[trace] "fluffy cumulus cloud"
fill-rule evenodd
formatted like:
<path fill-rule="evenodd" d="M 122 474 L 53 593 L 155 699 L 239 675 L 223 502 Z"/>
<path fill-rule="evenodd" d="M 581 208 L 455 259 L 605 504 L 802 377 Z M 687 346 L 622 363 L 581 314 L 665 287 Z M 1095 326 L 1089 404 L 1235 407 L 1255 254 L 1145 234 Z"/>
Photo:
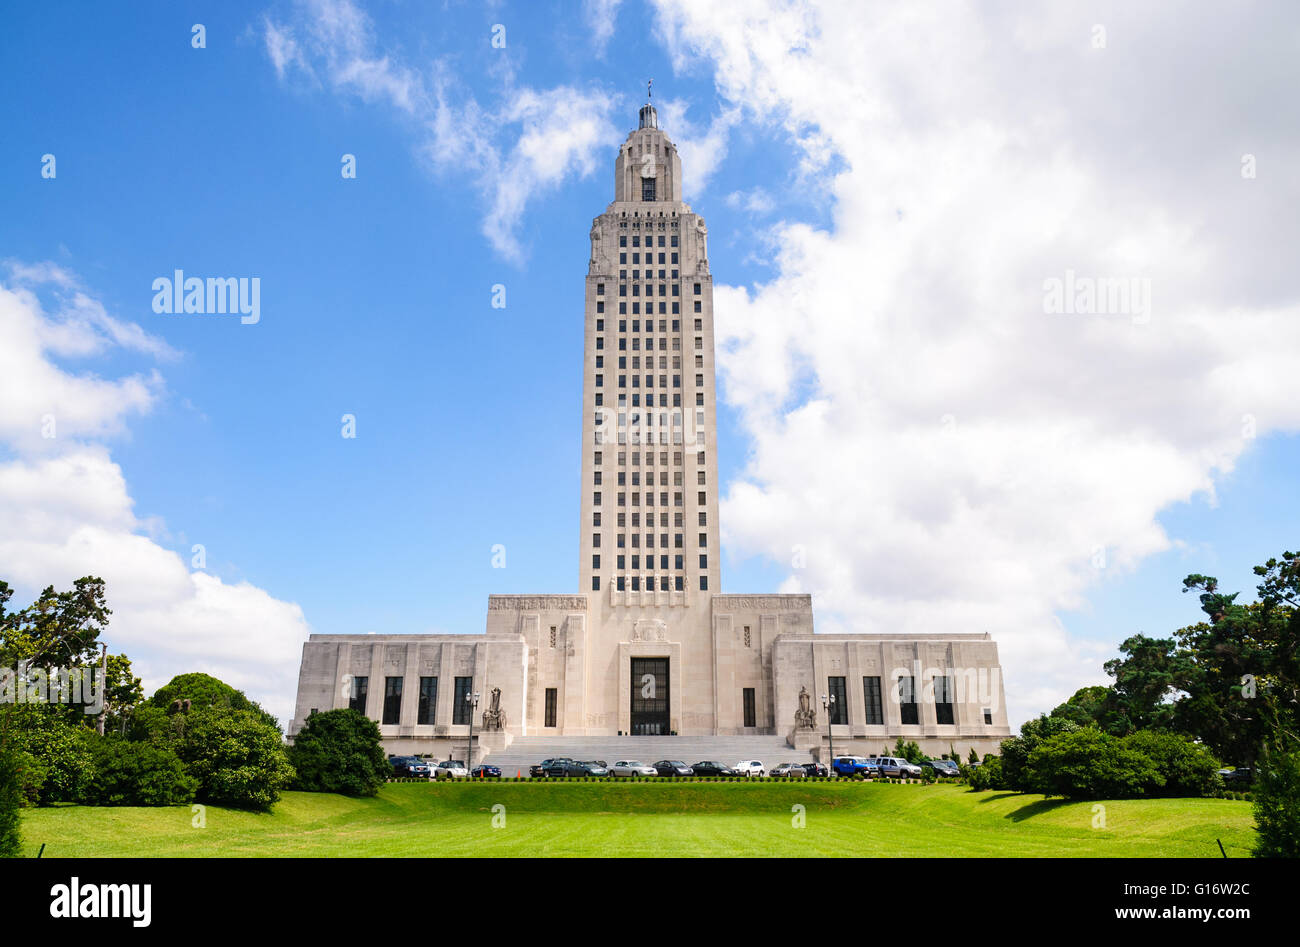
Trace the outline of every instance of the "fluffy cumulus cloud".
<path fill-rule="evenodd" d="M 472 174 L 484 204 L 482 232 L 499 255 L 518 262 L 525 255 L 516 235 L 529 201 L 559 186 L 566 178 L 590 175 L 618 135 L 610 116 L 618 100 L 596 87 L 559 86 L 540 90 L 516 82 L 508 45 L 493 70 L 500 87 L 492 102 L 484 105 L 455 76 L 452 61 L 440 58 L 424 71 L 402 64 L 399 54 L 384 52 L 371 18 L 351 0 L 299 0 L 286 20 L 264 18 L 262 32 L 267 54 L 279 75 L 287 81 L 299 77 L 389 108 L 413 124 L 420 141 L 419 150 L 431 169 L 449 175 Z M 587 10 L 597 44 L 602 47 L 612 34 L 617 2 L 591 3 Z"/>
<path fill-rule="evenodd" d="M 1293 258 L 1300 234 L 1297 129 L 1283 120 L 1300 77 L 1281 6 L 1254 5 L 1229 17 L 1182 15 L 1139 5 L 964 5 L 658 0 L 657 29 L 679 69 L 711 69 L 721 98 L 796 152 L 792 186 L 825 189 L 835 201 L 832 222 L 823 229 L 787 219 L 769 233 L 778 251 L 771 280 L 751 288 L 716 288 L 720 381 L 754 447 L 747 468 L 726 494 L 723 522 L 731 549 L 791 564 L 785 589 L 815 592 L 820 628 L 871 632 L 990 631 L 1000 644 L 1014 724 L 1098 677 L 1103 644 L 1071 639 L 1056 616 L 1081 605 L 1104 573 L 1122 572 L 1174 543 L 1156 517 L 1174 503 L 1208 495 L 1258 436 L 1300 428 L 1300 302 Z"/>
<path fill-rule="evenodd" d="M 231 584 L 204 572 L 190 570 L 188 562 L 150 537 L 158 525 L 137 516 L 123 472 L 111 457 L 107 441 L 124 431 L 130 418 L 152 411 L 165 392 L 157 368 L 112 379 L 98 378 L 89 368 L 74 372 L 61 363 L 126 351 L 154 360 L 176 359 L 177 353 L 138 326 L 111 317 L 68 270 L 47 264 L 10 263 L 0 286 L 0 552 L 0 576 L 29 596 L 49 584 L 65 589 L 80 575 L 98 575 L 106 581 L 113 615 L 107 637 L 112 650 L 128 654 L 150 690 L 178 673 L 202 669 L 242 688 L 287 723 L 301 643 L 310 631 L 300 608 L 246 582 Z"/>

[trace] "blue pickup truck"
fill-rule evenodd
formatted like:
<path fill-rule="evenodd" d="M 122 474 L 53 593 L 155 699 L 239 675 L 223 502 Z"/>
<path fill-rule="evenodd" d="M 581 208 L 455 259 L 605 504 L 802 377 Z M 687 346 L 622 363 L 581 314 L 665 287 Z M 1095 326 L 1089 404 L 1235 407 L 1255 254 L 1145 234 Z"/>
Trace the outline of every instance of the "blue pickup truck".
<path fill-rule="evenodd" d="M 880 775 L 878 766 L 865 758 L 853 756 L 836 757 L 832 763 L 832 768 L 835 774 L 842 777 L 870 778 Z"/>

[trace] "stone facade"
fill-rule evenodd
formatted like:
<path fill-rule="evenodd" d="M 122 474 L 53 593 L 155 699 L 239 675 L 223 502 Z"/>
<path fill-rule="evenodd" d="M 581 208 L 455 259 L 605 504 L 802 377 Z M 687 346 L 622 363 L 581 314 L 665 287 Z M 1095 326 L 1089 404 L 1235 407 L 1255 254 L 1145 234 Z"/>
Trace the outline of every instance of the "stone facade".
<path fill-rule="evenodd" d="M 586 294 L 578 595 L 490 595 L 485 635 L 312 635 L 304 647 L 292 735 L 312 710 L 356 705 L 377 721 L 390 752 L 451 755 L 464 748 L 470 725 L 455 721 L 456 685 L 486 696 L 499 687 L 501 716 L 474 720 L 476 746 L 490 753 L 520 735 L 785 735 L 791 746 L 822 756 L 833 739 L 836 752 L 878 754 L 901 735 L 932 754 L 991 750 L 1009 734 L 996 644 L 983 633 L 894 636 L 883 634 L 815 635 L 811 595 L 720 594 L 712 279 L 705 221 L 681 200 L 681 160 L 648 103 L 615 160 L 615 199 L 592 224 Z M 838 693 L 844 721 L 828 727 L 822 699 Z M 816 726 L 795 725 L 801 690 L 806 694 Z M 364 699 L 357 697 L 360 677 L 366 679 Z"/>

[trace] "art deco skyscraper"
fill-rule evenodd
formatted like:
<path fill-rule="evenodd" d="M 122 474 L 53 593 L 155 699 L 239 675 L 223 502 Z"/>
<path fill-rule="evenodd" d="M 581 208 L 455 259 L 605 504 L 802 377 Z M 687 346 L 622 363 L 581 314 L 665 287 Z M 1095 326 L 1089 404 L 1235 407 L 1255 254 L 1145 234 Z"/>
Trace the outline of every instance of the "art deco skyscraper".
<path fill-rule="evenodd" d="M 585 305 L 580 588 L 606 606 L 702 606 L 718 588 L 719 570 L 713 310 L 705 221 L 682 201 L 682 165 L 676 147 L 658 126 L 656 109 L 648 103 L 640 109 L 639 124 L 622 145 L 615 163 L 614 199 L 593 222 Z"/>

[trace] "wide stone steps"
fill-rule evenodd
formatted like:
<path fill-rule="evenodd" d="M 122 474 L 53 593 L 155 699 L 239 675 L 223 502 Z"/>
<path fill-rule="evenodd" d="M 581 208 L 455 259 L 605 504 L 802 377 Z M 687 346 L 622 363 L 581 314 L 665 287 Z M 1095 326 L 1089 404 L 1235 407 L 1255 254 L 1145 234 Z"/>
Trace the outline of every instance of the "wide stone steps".
<path fill-rule="evenodd" d="M 503 775 L 514 776 L 518 771 L 527 777 L 528 768 L 546 758 L 567 757 L 582 760 L 603 760 L 611 764 L 619 760 L 637 760 L 649 764 L 664 759 L 681 760 L 689 764 L 705 760 L 715 760 L 731 766 L 744 759 L 759 759 L 769 769 L 783 762 L 808 762 L 811 758 L 808 753 L 795 750 L 780 736 L 684 736 L 670 737 L 531 736 L 516 738 L 508 748 L 475 759 L 501 767 Z"/>

